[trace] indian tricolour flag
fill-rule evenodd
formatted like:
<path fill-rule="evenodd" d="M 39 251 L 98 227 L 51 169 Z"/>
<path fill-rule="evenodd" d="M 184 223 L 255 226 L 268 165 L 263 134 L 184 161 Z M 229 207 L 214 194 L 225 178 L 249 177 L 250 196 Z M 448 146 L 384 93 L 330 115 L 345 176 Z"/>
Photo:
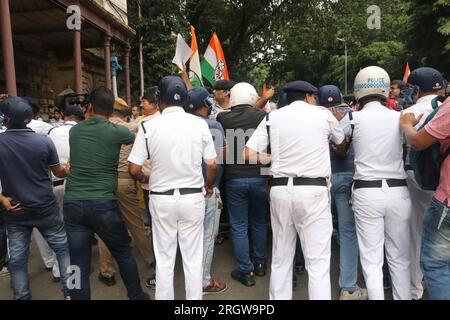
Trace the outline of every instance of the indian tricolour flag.
<path fill-rule="evenodd" d="M 191 28 L 191 49 L 193 53 L 191 57 L 190 58 L 190 71 L 189 76 L 191 83 L 194 87 L 201 87 L 203 86 L 202 77 L 202 72 L 201 68 L 199 55 L 197 41 L 195 33 L 195 29 L 192 25 Z"/>
<path fill-rule="evenodd" d="M 216 33 L 214 32 L 207 49 L 201 62 L 201 69 L 203 78 L 207 80 L 212 87 L 217 80 L 229 80 L 228 71 L 224 55 L 222 48 Z"/>

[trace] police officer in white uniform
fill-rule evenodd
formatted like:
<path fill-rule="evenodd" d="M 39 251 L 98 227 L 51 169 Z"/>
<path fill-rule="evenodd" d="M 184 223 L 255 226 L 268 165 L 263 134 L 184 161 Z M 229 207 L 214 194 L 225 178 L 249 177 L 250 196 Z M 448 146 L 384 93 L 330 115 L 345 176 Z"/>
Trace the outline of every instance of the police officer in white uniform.
<path fill-rule="evenodd" d="M 271 202 L 271 220 L 273 235 L 273 244 L 270 287 L 270 299 L 292 299 L 292 287 L 293 265 L 297 234 L 299 234 L 309 277 L 309 299 L 331 300 L 330 269 L 332 222 L 330 203 L 329 180 L 331 173 L 329 146 L 330 138 L 336 145 L 345 146 L 343 131 L 331 112 L 317 106 L 315 95 L 318 89 L 304 81 L 295 81 L 285 86 L 284 90 L 287 94 L 287 101 L 289 105 L 273 112 L 262 121 L 248 142 L 244 151 L 246 159 L 257 159 L 261 162 L 265 162 L 265 153 L 270 142 L 272 158 L 272 173 L 270 198 Z"/>
<path fill-rule="evenodd" d="M 182 254 L 185 279 L 186 300 L 201 300 L 203 295 L 202 284 L 203 225 L 205 210 L 205 200 L 202 188 L 205 187 L 207 196 L 211 195 L 216 173 L 216 153 L 211 134 L 205 121 L 184 111 L 183 107 L 188 104 L 188 91 L 180 77 L 169 76 L 162 79 L 159 86 L 161 115 L 150 121 L 142 123 L 129 158 L 129 172 L 135 179 L 145 183 L 148 179 L 142 169 L 145 160 L 149 159 L 152 167 L 149 183 L 151 193 L 149 204 L 152 220 L 153 242 L 156 261 L 156 288 L 155 299 L 160 300 L 174 300 L 173 274 L 178 242 Z M 205 182 L 202 173 L 202 158 L 206 164 L 207 178 Z"/>
<path fill-rule="evenodd" d="M 421 189 L 416 180 L 412 168 L 409 164 L 409 157 L 407 157 L 405 167 L 407 171 L 408 179 L 408 185 L 411 195 L 412 207 L 410 223 L 411 227 L 411 281 L 412 299 L 418 300 L 422 298 L 423 292 L 423 288 L 422 284 L 423 276 L 420 266 L 420 251 L 422 238 L 423 218 L 433 196 L 434 192 Z M 422 67 L 413 71 L 408 78 L 407 83 L 416 87 L 415 104 L 408 108 L 405 112 L 414 113 L 416 117 L 423 114 L 421 120 L 416 127 L 416 131 L 420 128 L 428 116 L 433 110 L 432 102 L 437 106 L 441 104 L 437 100 L 439 90 L 443 89 L 444 80 L 441 73 L 435 69 L 427 67 Z M 411 149 L 408 144 L 408 151 Z"/>
<path fill-rule="evenodd" d="M 381 68 L 374 66 L 362 69 L 356 76 L 354 86 L 354 93 L 362 108 L 359 112 L 353 112 L 353 143 L 355 151 L 355 171 L 352 198 L 361 262 L 370 300 L 383 300 L 384 296 L 382 267 L 384 246 L 393 283 L 393 294 L 395 300 L 411 300 L 410 279 L 410 259 L 409 255 L 410 241 L 410 232 L 409 223 L 411 208 L 411 202 L 406 180 L 403 159 L 403 136 L 399 125 L 400 113 L 386 108 L 382 104 L 389 95 L 390 79 L 388 73 Z M 342 120 L 346 127 L 346 133 L 350 134 L 351 130 L 348 115 Z M 334 114 L 339 118 L 338 113 Z"/>

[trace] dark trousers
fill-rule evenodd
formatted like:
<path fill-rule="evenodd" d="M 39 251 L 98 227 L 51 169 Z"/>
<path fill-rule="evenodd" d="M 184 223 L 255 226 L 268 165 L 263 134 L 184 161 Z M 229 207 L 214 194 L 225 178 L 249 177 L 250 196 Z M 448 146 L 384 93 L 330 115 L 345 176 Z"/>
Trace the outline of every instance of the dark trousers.
<path fill-rule="evenodd" d="M 68 239 L 72 265 L 78 266 L 81 272 L 80 287 L 71 290 L 71 297 L 75 300 L 87 300 L 91 298 L 89 281 L 91 260 L 91 244 L 94 233 L 98 235 L 106 245 L 117 262 L 122 279 L 127 289 L 129 299 L 136 300 L 145 298 L 141 287 L 137 265 L 131 251 L 130 244 L 130 239 L 127 229 L 116 200 L 88 200 L 84 201 L 64 201 L 64 217 Z"/>

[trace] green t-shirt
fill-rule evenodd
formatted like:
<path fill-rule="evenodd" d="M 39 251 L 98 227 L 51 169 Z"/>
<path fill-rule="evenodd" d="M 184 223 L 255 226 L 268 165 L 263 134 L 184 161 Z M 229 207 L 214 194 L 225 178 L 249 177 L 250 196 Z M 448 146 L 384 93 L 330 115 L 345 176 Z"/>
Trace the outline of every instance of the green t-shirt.
<path fill-rule="evenodd" d="M 127 128 L 123 126 L 114 124 L 104 119 L 92 117 L 74 126 L 70 131 L 69 137 L 70 149 L 70 162 L 71 166 L 70 173 L 67 180 L 65 194 L 65 200 L 78 200 L 115 199 L 115 195 L 117 186 L 117 167 L 119 159 L 120 149 L 122 144 L 131 144 L 134 140 L 134 134 Z"/>

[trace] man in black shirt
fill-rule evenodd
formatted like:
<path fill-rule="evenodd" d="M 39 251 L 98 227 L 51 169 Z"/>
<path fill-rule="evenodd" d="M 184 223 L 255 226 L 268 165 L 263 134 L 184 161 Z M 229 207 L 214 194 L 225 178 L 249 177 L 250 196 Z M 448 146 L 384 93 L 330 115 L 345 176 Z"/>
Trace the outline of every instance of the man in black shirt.
<path fill-rule="evenodd" d="M 232 277 L 246 286 L 251 286 L 255 284 L 254 274 L 261 276 L 266 275 L 267 241 L 267 222 L 266 218 L 267 208 L 267 179 L 264 175 L 265 166 L 246 162 L 243 158 L 243 151 L 246 143 L 265 116 L 265 112 L 254 107 L 259 98 L 254 87 L 247 83 L 238 83 L 231 89 L 230 104 L 232 110 L 218 114 L 217 120 L 222 126 L 225 132 L 230 152 L 229 156 L 225 163 L 225 170 L 224 175 L 227 197 L 227 204 L 232 232 L 232 236 L 238 268 L 231 273 Z M 248 230 L 249 224 L 251 228 L 251 238 L 255 261 L 251 261 L 250 254 Z"/>

